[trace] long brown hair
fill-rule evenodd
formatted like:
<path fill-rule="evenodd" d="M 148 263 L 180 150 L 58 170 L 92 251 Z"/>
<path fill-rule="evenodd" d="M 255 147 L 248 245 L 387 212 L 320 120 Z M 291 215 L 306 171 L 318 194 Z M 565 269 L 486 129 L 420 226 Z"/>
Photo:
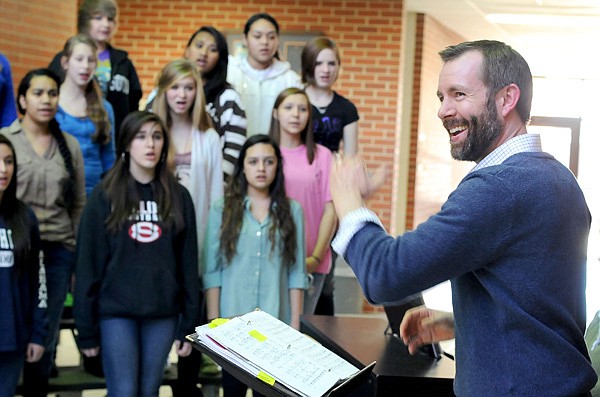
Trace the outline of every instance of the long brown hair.
<path fill-rule="evenodd" d="M 305 91 L 295 87 L 291 87 L 282 91 L 277 98 L 274 104 L 273 110 L 277 110 L 283 101 L 289 96 L 298 94 L 302 95 L 306 98 L 308 111 L 308 120 L 304 129 L 302 130 L 300 135 L 302 143 L 307 147 L 307 159 L 310 165 L 314 160 L 316 152 L 316 143 L 314 140 L 312 118 L 312 107 Z M 280 122 L 273 116 L 272 116 L 269 136 L 273 138 L 275 142 L 279 145 L 281 142 Z"/>
<path fill-rule="evenodd" d="M 93 77 L 85 88 L 86 108 L 86 114 L 96 126 L 95 132 L 92 136 L 92 140 L 100 144 L 105 144 L 109 142 L 111 137 L 110 131 L 111 127 L 107 112 L 103 103 L 103 96 L 99 86 Z M 75 46 L 78 44 L 83 44 L 89 46 L 93 51 L 97 60 L 97 47 L 95 43 L 89 36 L 82 34 L 77 34 L 66 41 L 63 51 L 62 62 L 68 61 L 72 54 Z M 64 77 L 66 80 L 66 72 Z"/>
<path fill-rule="evenodd" d="M 226 264 L 231 262 L 237 252 L 237 246 L 243 222 L 245 209 L 244 202 L 247 193 L 248 183 L 244 173 L 244 162 L 248 148 L 258 144 L 267 144 L 273 146 L 277 160 L 276 176 L 269 187 L 269 191 L 271 202 L 269 208 L 269 216 L 271 220 L 271 226 L 269 232 L 269 239 L 271 243 L 271 255 L 278 244 L 282 254 L 282 265 L 291 265 L 295 262 L 298 254 L 297 249 L 297 239 L 295 225 L 291 212 L 290 202 L 286 195 L 285 190 L 282 156 L 279 148 L 273 139 L 265 135 L 258 134 L 250 137 L 243 145 L 236 163 L 234 171 L 225 192 L 223 217 L 220 233 L 220 251 L 225 260 Z"/>
<path fill-rule="evenodd" d="M 184 225 L 183 215 L 179 203 L 175 201 L 173 195 L 178 189 L 176 179 L 166 165 L 166 158 L 169 148 L 169 136 L 164 125 L 161 120 L 156 114 L 145 111 L 135 111 L 127 116 L 123 121 L 117 141 L 116 151 L 118 158 L 114 165 L 108 172 L 102 183 L 107 196 L 111 203 L 112 211 L 106 221 L 108 231 L 115 234 L 125 223 L 132 213 L 136 211 L 139 203 L 139 195 L 135 180 L 129 171 L 130 163 L 129 148 L 135 136 L 145 123 L 155 123 L 159 125 L 163 133 L 164 141 L 160 160 L 155 167 L 155 179 L 151 182 L 159 210 L 161 220 L 167 227 L 174 226 L 176 230 L 180 230 Z"/>

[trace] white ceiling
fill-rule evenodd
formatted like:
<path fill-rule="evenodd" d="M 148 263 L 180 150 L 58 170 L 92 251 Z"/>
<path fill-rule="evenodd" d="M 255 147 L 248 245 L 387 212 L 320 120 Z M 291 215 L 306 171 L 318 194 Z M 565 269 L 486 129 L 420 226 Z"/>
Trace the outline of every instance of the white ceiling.
<path fill-rule="evenodd" d="M 405 0 L 405 6 L 407 11 L 427 14 L 468 40 L 491 39 L 501 40 L 509 44 L 523 55 L 529 63 L 533 74 L 538 76 L 600 79 L 600 0 Z M 510 14 L 507 22 L 491 22 L 485 17 L 491 14 Z M 519 18 L 527 18 L 525 22 L 519 22 Z"/>

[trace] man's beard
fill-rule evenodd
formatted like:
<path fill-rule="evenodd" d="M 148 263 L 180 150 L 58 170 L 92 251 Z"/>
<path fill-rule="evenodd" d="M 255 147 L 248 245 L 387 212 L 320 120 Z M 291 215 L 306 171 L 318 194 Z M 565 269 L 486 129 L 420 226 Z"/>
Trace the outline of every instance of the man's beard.
<path fill-rule="evenodd" d="M 487 101 L 486 110 L 478 116 L 471 116 L 468 128 L 468 134 L 466 138 L 463 142 L 451 143 L 451 154 L 454 159 L 462 161 L 479 161 L 492 151 L 491 145 L 497 140 L 503 129 L 503 121 L 499 119 L 493 99 Z"/>

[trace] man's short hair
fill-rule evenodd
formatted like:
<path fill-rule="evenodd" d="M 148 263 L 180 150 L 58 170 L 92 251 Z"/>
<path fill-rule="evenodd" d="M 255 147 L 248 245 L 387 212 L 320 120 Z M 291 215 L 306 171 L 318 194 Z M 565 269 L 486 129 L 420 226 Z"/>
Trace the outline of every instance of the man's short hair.
<path fill-rule="evenodd" d="M 464 42 L 456 45 L 450 46 L 439 52 L 441 59 L 445 62 L 455 59 L 469 51 L 479 51 L 483 56 L 483 61 L 481 74 L 481 78 L 483 82 L 488 89 L 488 98 L 492 97 L 496 94 L 503 88 L 513 83 L 519 87 L 521 94 L 516 109 L 523 123 L 527 123 L 530 119 L 532 96 L 532 76 L 528 65 L 524 58 L 516 51 L 508 45 L 502 42 L 490 40 L 480 40 L 478 41 Z"/>

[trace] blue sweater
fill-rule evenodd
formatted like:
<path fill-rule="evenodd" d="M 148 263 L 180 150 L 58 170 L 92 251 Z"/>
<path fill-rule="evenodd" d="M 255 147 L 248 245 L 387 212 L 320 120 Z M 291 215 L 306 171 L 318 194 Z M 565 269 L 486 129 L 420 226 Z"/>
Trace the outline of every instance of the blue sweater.
<path fill-rule="evenodd" d="M 115 118 L 112 106 L 106 100 L 102 100 L 107 112 L 111 127 L 110 135 L 112 139 L 106 144 L 102 145 L 96 142 L 92 141 L 92 136 L 96 130 L 96 126 L 89 117 L 82 118 L 73 116 L 65 112 L 60 106 L 55 117 L 59 124 L 62 131 L 68 132 L 78 140 L 84 161 L 85 184 L 86 194 L 88 196 L 101 179 L 105 172 L 111 168 L 115 161 Z"/>
<path fill-rule="evenodd" d="M 468 173 L 440 210 L 415 230 L 394 239 L 376 224 L 368 223 L 351 239 L 345 258 L 354 270 L 368 299 L 373 302 L 396 301 L 446 280 L 451 279 L 455 319 L 456 365 L 455 393 L 459 396 L 570 396 L 587 393 L 594 385 L 597 377 L 590 364 L 583 337 L 585 323 L 586 249 L 591 217 L 583 195 L 573 175 L 550 155 L 540 152 L 514 154 L 502 164 Z"/>

